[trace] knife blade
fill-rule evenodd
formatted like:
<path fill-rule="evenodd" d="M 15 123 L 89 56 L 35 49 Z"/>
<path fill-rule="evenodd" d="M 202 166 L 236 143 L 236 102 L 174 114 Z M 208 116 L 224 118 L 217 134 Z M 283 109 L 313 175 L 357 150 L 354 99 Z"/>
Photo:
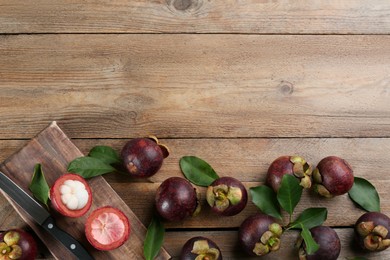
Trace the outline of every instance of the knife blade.
<path fill-rule="evenodd" d="M 56 225 L 54 220 L 48 211 L 44 208 L 33 198 L 1 171 L 0 172 L 0 188 L 16 202 L 20 206 L 28 213 L 35 222 L 41 226 L 56 239 L 60 242 L 72 253 L 79 259 L 86 260 L 92 260 L 94 259 L 82 245 L 74 238 L 69 234 L 62 230 Z"/>

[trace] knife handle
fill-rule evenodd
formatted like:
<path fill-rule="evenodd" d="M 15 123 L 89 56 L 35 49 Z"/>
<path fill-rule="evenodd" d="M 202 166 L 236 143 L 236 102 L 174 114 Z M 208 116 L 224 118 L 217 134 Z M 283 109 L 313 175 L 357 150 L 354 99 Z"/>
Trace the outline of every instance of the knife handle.
<path fill-rule="evenodd" d="M 80 260 L 92 260 L 94 259 L 88 252 L 77 240 L 67 233 L 59 228 L 55 223 L 54 219 L 52 217 L 48 217 L 41 226 L 47 231 L 55 238 L 59 241 Z"/>

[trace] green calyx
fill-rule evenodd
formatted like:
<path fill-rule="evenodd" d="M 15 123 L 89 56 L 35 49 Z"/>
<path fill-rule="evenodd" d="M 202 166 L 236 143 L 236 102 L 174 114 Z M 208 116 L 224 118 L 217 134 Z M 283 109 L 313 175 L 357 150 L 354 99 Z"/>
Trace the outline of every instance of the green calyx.
<path fill-rule="evenodd" d="M 218 249 L 214 248 L 210 248 L 209 244 L 207 240 L 197 240 L 199 241 L 195 241 L 191 253 L 195 254 L 198 256 L 194 259 L 197 260 L 217 260 L 219 257 L 220 253 Z"/>
<path fill-rule="evenodd" d="M 222 211 L 226 209 L 231 205 L 236 205 L 241 201 L 242 197 L 242 192 L 240 188 L 232 186 L 228 186 L 224 184 L 220 184 L 222 185 L 213 186 L 209 186 L 206 193 L 206 199 L 208 203 L 211 207 L 215 206 L 218 210 Z"/>
<path fill-rule="evenodd" d="M 259 241 L 255 245 L 253 251 L 256 255 L 261 256 L 268 254 L 269 252 L 276 251 L 280 248 L 280 244 L 281 244 L 280 238 L 283 232 L 283 230 L 281 226 L 277 223 L 272 223 L 267 231 L 264 232 Z"/>
<path fill-rule="evenodd" d="M 369 221 L 371 222 L 362 222 L 357 225 L 357 232 L 358 232 L 360 236 L 364 238 L 364 247 L 371 251 L 380 251 L 390 247 L 390 239 L 386 239 L 387 236 L 389 231 L 385 227 L 381 225 L 377 225 L 375 226 L 373 222 Z"/>
<path fill-rule="evenodd" d="M 22 249 L 18 244 L 20 237 L 19 233 L 18 233 L 14 231 L 9 231 L 11 232 L 8 232 L 4 235 L 3 240 L 5 242 L 0 242 L 0 259 L 19 259 L 22 255 Z"/>
<path fill-rule="evenodd" d="M 304 188 L 310 188 L 312 184 L 311 178 L 312 174 L 312 167 L 306 161 L 306 160 L 299 156 L 291 156 L 290 158 L 290 162 L 293 163 L 293 172 L 294 176 L 300 179 L 300 185 Z"/>

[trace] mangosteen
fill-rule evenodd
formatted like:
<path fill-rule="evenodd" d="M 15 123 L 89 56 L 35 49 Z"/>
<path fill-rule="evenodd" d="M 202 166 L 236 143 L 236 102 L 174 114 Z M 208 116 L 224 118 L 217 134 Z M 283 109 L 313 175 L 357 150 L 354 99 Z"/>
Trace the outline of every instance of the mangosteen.
<path fill-rule="evenodd" d="M 279 249 L 281 243 L 280 238 L 283 232 L 282 226 L 278 222 L 274 217 L 261 213 L 259 213 L 246 218 L 240 226 L 238 236 L 240 245 L 245 252 L 249 255 L 254 256 L 262 256 Z"/>
<path fill-rule="evenodd" d="M 211 207 L 214 212 L 220 215 L 227 216 L 232 216 L 237 214 L 241 212 L 245 207 L 247 203 L 247 197 L 248 197 L 246 189 L 241 182 L 236 179 L 232 177 L 222 177 L 215 180 L 207 189 L 206 198 L 208 203 Z"/>
<path fill-rule="evenodd" d="M 222 255 L 220 250 L 216 243 L 210 239 L 202 236 L 198 236 L 190 239 L 183 245 L 180 256 L 179 260 L 223 260 Z"/>
<path fill-rule="evenodd" d="M 310 229 L 311 234 L 314 240 L 319 246 L 318 250 L 312 254 L 307 254 L 306 249 L 306 245 L 302 237 L 298 237 L 297 246 L 299 249 L 299 259 L 304 260 L 337 260 L 340 253 L 341 247 L 340 239 L 337 234 L 332 228 L 325 226 L 318 226 Z"/>
<path fill-rule="evenodd" d="M 158 214 L 166 220 L 171 221 L 180 221 L 187 217 L 196 215 L 200 212 L 199 194 L 189 181 L 183 178 L 177 177 L 170 177 L 161 183 L 161 184 L 157 190 L 155 198 L 155 204 Z"/>
<path fill-rule="evenodd" d="M 314 187 L 314 191 L 323 196 L 329 198 L 347 193 L 352 187 L 354 182 L 354 178 L 353 171 L 350 165 L 343 159 L 336 156 L 329 156 L 322 159 L 314 170 L 313 173 L 313 179 L 315 183 Z"/>
<path fill-rule="evenodd" d="M 131 231 L 130 223 L 126 215 L 120 210 L 116 208 L 109 206 L 106 206 L 95 209 L 86 220 L 85 229 L 85 234 L 87 239 L 92 246 L 96 249 L 106 251 L 115 249 L 119 247 L 125 243 L 128 239 Z"/>
<path fill-rule="evenodd" d="M 11 229 L 0 233 L 0 259 L 9 259 L 28 260 L 32 260 L 36 258 L 37 254 L 37 244 L 32 235 L 25 231 L 21 229 Z"/>
<path fill-rule="evenodd" d="M 144 178 L 150 177 L 157 173 L 160 168 L 161 168 L 164 158 L 168 157 L 169 153 L 169 149 L 166 146 L 159 143 L 157 137 L 152 136 L 148 138 L 136 138 L 129 141 L 123 147 L 121 152 L 121 156 L 125 169 L 129 172 L 131 176 L 135 177 Z"/>
<path fill-rule="evenodd" d="M 390 218 L 384 214 L 379 212 L 367 212 L 360 217 L 356 222 L 354 228 L 355 234 L 355 238 L 359 246 L 364 249 L 368 251 L 381 251 L 387 249 L 390 245 Z"/>
<path fill-rule="evenodd" d="M 276 193 L 279 189 L 282 181 L 282 179 L 285 174 L 289 174 L 294 176 L 299 179 L 301 186 L 305 188 L 310 188 L 312 183 L 311 179 L 312 171 L 312 167 L 307 163 L 305 159 L 299 156 L 281 156 L 274 160 L 269 167 L 267 173 L 266 180 L 266 184 L 272 188 Z"/>
<path fill-rule="evenodd" d="M 87 213 L 90 208 L 92 204 L 92 194 L 91 189 L 89 185 L 85 179 L 79 175 L 71 173 L 66 173 L 57 179 L 53 185 L 50 190 L 50 198 L 51 204 L 55 210 L 65 216 L 72 217 L 80 217 Z"/>

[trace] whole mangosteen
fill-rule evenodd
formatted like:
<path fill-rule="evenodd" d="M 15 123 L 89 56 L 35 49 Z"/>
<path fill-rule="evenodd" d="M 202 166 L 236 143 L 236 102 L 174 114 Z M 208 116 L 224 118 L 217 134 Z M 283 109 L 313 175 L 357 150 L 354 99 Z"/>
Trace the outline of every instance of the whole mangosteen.
<path fill-rule="evenodd" d="M 155 174 L 161 168 L 164 158 L 168 157 L 169 153 L 169 149 L 166 146 L 159 143 L 157 137 L 152 136 L 148 138 L 136 138 L 129 141 L 123 147 L 121 152 L 121 156 L 123 163 L 124 168 L 129 172 L 131 176 L 141 178 L 146 178 L 151 176 Z"/>
<path fill-rule="evenodd" d="M 155 204 L 158 214 L 166 220 L 171 221 L 180 221 L 187 217 L 195 215 L 200 212 L 199 194 L 189 181 L 183 178 L 177 177 L 170 177 L 161 183 L 161 184 L 157 190 L 155 198 Z"/>
<path fill-rule="evenodd" d="M 318 250 L 312 254 L 307 254 L 306 249 L 306 245 L 302 237 L 298 237 L 297 245 L 299 249 L 299 259 L 304 260 L 337 260 L 341 250 L 341 245 L 340 240 L 336 232 L 332 228 L 325 226 L 318 226 L 310 229 L 311 234 L 314 240 L 319 246 Z"/>
<path fill-rule="evenodd" d="M 324 158 L 319 162 L 317 166 L 313 172 L 313 179 L 315 183 L 314 187 L 314 191 L 322 196 L 330 198 L 331 197 L 341 195 L 347 193 L 352 187 L 354 182 L 354 178 L 353 171 L 350 165 L 343 159 L 339 157 L 335 156 L 329 156 Z"/>
<path fill-rule="evenodd" d="M 246 189 L 241 182 L 234 178 L 230 177 L 222 177 L 217 179 L 207 188 L 206 197 L 208 203 L 211 207 L 213 211 L 220 215 L 227 216 L 232 216 L 237 214 L 241 212 L 245 207 L 247 203 L 247 197 L 248 197 Z"/>
<path fill-rule="evenodd" d="M 274 217 L 265 214 L 259 213 L 246 218 L 240 226 L 238 236 L 240 245 L 245 252 L 249 255 L 254 256 L 262 256 L 279 249 L 281 243 L 280 238 L 283 232 L 282 226 L 278 222 Z"/>

